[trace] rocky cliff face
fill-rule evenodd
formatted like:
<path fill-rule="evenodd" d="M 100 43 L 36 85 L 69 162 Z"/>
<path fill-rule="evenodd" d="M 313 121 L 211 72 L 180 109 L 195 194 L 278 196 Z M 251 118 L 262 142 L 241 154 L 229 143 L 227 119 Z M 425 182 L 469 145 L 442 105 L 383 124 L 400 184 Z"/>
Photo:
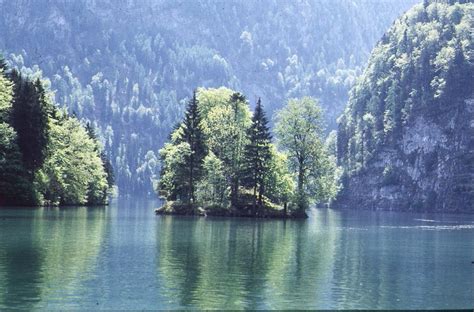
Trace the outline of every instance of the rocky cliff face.
<path fill-rule="evenodd" d="M 365 170 L 350 177 L 345 178 L 344 187 L 336 203 L 336 207 L 381 210 L 460 212 L 474 213 L 474 95 L 456 107 L 452 108 L 436 121 L 431 120 L 421 114 L 405 127 L 402 138 L 398 141 L 396 147 L 382 148 L 370 162 Z"/>
<path fill-rule="evenodd" d="M 366 70 L 351 92 L 349 105 L 339 121 L 337 145 L 338 164 L 344 168 L 343 187 L 333 207 L 380 210 L 451 212 L 474 213 L 474 83 L 473 40 L 472 36 L 474 4 L 452 1 L 431 1 L 415 7 L 394 23 L 374 50 Z"/>

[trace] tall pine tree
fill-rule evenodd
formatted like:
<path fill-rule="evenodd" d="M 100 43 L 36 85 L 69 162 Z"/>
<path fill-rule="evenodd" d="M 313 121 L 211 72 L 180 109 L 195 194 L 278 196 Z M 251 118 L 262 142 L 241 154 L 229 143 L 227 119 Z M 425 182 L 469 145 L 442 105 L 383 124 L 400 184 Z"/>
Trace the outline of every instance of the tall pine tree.
<path fill-rule="evenodd" d="M 258 204 L 260 208 L 262 205 L 262 201 L 265 190 L 264 180 L 266 172 L 268 172 L 268 165 L 271 155 L 270 149 L 271 137 L 266 116 L 259 97 L 252 119 L 252 124 L 247 133 L 249 142 L 245 147 L 243 181 L 244 186 L 250 187 L 253 189 L 254 201 L 254 214 L 256 209 L 257 199 L 257 190 L 258 192 Z"/>
<path fill-rule="evenodd" d="M 18 135 L 18 144 L 23 158 L 23 162 L 32 179 L 36 170 L 41 167 L 46 157 L 47 147 L 49 132 L 48 118 L 49 114 L 49 106 L 45 98 L 45 92 L 40 80 L 33 82 L 25 78 L 15 70 L 13 70 L 10 77 L 14 83 L 14 95 L 12 109 L 12 124 Z"/>
<path fill-rule="evenodd" d="M 194 90 L 193 97 L 189 102 L 183 123 L 183 131 L 181 137 L 181 141 L 189 144 L 191 151 L 190 155 L 185 158 L 185 167 L 183 169 L 187 178 L 188 190 L 187 198 L 191 204 L 195 204 L 195 193 L 196 185 L 202 174 L 202 169 L 204 157 L 206 156 L 207 149 L 205 145 L 201 117 L 198 106 L 198 102 L 196 94 Z"/>

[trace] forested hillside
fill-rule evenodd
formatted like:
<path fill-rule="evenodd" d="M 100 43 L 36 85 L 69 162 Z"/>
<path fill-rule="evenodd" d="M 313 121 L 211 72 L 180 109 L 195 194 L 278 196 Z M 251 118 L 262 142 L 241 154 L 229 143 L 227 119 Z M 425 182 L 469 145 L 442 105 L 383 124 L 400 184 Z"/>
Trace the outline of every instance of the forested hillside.
<path fill-rule="evenodd" d="M 9 205 L 49 205 L 106 204 L 109 188 L 113 183 L 113 175 L 109 161 L 102 152 L 102 148 L 96 137 L 92 127 L 82 124 L 75 118 L 70 116 L 63 110 L 58 109 L 49 96 L 49 90 L 45 88 L 39 79 L 34 80 L 6 67 L 4 61 L 0 58 L 0 206 Z"/>
<path fill-rule="evenodd" d="M 374 49 L 367 68 L 351 92 L 349 105 L 340 120 L 337 143 L 338 161 L 345 169 L 344 188 L 337 204 L 343 206 L 377 209 L 429 211 L 459 211 L 474 212 L 474 42 L 472 35 L 474 27 L 474 3 L 467 1 L 426 1 L 412 9 L 394 23 Z"/>
<path fill-rule="evenodd" d="M 57 102 L 68 107 L 70 113 L 93 122 L 116 171 L 117 183 L 123 193 L 152 193 L 152 183 L 158 172 L 158 153 L 172 127 L 182 116 L 185 102 L 194 88 L 225 86 L 247 94 L 251 103 L 259 96 L 266 105 L 269 116 L 290 97 L 312 96 L 320 99 L 330 129 L 335 127 L 335 121 L 347 100 L 347 93 L 376 42 L 397 16 L 417 2 L 413 0 L 393 1 L 342 0 L 336 1 L 128 1 L 118 0 L 34 1 L 0 1 L 2 16 L 0 20 L 0 48 L 12 65 L 31 71 L 43 70 L 43 75 L 51 80 L 52 89 L 56 91 Z"/>

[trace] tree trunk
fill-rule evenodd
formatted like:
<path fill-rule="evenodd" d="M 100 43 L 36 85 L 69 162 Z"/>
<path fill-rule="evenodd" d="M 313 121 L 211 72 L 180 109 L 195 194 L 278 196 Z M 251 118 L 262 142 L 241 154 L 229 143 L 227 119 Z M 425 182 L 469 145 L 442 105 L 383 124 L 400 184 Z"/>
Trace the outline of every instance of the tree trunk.
<path fill-rule="evenodd" d="M 303 202 L 302 202 L 304 194 L 304 175 L 303 160 L 301 159 L 299 160 L 298 177 L 298 187 L 297 185 L 298 191 L 298 209 L 300 210 L 304 210 L 305 207 L 304 206 Z"/>
<path fill-rule="evenodd" d="M 232 183 L 232 189 L 231 200 L 232 204 L 236 209 L 237 207 L 238 191 L 238 187 L 239 183 L 238 178 L 234 177 Z"/>
<path fill-rule="evenodd" d="M 256 208 L 257 204 L 257 186 L 255 183 L 253 190 L 253 209 L 252 213 L 255 217 L 256 213 L 257 207 Z"/>
<path fill-rule="evenodd" d="M 193 213 L 195 213 L 194 208 L 194 201 L 195 203 L 194 194 L 194 159 L 193 154 L 191 154 L 190 159 L 190 170 L 189 185 L 190 191 L 189 198 L 191 206 Z"/>

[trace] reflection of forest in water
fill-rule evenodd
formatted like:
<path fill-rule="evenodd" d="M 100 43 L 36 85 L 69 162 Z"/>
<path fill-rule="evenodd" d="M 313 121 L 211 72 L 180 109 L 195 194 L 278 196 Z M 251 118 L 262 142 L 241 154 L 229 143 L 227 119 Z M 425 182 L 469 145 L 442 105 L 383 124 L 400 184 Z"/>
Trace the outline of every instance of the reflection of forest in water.
<path fill-rule="evenodd" d="M 81 207 L 64 209 L 54 208 L 48 208 L 31 210 L 20 210 L 2 211 L 2 217 L 0 221 L 0 308 L 7 307 L 14 307 L 24 309 L 32 309 L 45 299 L 50 303 L 59 302 L 71 296 L 78 296 L 77 291 L 95 269 L 106 226 L 105 208 L 101 207 L 91 208 Z M 69 306 L 73 300 L 68 299 L 68 308 L 80 307 L 80 300 L 77 300 L 77 306 Z"/>
<path fill-rule="evenodd" d="M 337 229 L 339 220 L 335 213 L 328 213 L 316 218 L 312 218 L 311 222 L 299 221 L 229 219 L 200 219 L 163 217 L 157 228 L 157 237 L 159 250 L 158 269 L 167 297 L 183 306 L 194 306 L 204 309 L 224 307 L 231 309 L 283 308 L 308 307 L 328 296 L 331 282 L 336 243 L 339 233 L 328 228 Z"/>
<path fill-rule="evenodd" d="M 403 309 L 409 307 L 422 308 L 428 306 L 432 308 L 455 306 L 463 307 L 471 300 L 472 279 L 466 273 L 472 270 L 469 250 L 474 250 L 474 240 L 469 239 L 469 231 L 427 229 L 416 218 L 424 218 L 412 214 L 313 210 L 310 218 L 305 221 L 226 219 L 206 219 L 161 217 L 157 225 L 157 266 L 158 278 L 161 282 L 159 292 L 181 307 L 244 309 L 272 308 L 281 309 L 347 309 L 375 307 Z M 458 224 L 462 220 L 454 216 L 445 224 Z"/>
<path fill-rule="evenodd" d="M 381 309 L 472 307 L 472 261 L 474 217 L 458 216 L 438 216 L 430 223 L 419 221 L 436 217 L 400 213 L 320 210 L 312 210 L 308 220 L 267 220 L 154 216 L 153 209 L 160 203 L 135 200 L 120 201 L 106 208 L 24 209 L 0 210 L 0 310 L 10 307 L 25 309 L 114 309 L 231 308 L 320 309 L 351 309 L 375 307 Z"/>
<path fill-rule="evenodd" d="M 474 298 L 468 294 L 473 285 L 472 280 L 465 275 L 469 270 L 469 257 L 465 250 L 474 250 L 474 240 L 465 232 L 457 230 L 440 230 L 436 228 L 446 226 L 455 228 L 456 224 L 466 223 L 461 218 L 454 215 L 437 215 L 433 224 L 422 221 L 434 217 L 421 214 L 383 212 L 383 213 L 349 211 L 342 217 L 340 226 L 345 230 L 338 243 L 334 266 L 334 278 L 332 295 L 333 309 L 367 309 L 367 307 L 391 307 L 391 309 L 438 309 L 456 306 L 462 307 L 468 298 Z"/>

